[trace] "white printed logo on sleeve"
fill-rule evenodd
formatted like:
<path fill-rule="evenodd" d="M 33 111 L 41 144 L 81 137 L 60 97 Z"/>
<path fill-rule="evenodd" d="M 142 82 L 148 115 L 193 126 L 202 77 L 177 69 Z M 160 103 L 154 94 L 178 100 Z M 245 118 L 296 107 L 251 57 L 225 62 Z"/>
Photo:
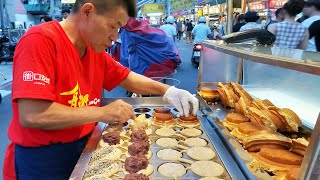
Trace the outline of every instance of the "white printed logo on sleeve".
<path fill-rule="evenodd" d="M 34 84 L 45 85 L 44 83 L 49 84 L 50 84 L 50 78 L 49 78 L 42 74 L 31 72 L 33 71 L 25 71 L 23 74 L 23 81 L 30 82 L 34 82 Z"/>

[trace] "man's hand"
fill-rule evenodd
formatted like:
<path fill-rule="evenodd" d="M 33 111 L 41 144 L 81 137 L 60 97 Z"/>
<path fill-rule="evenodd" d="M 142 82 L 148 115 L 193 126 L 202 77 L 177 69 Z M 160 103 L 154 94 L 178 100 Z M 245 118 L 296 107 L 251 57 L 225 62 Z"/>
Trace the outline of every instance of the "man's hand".
<path fill-rule="evenodd" d="M 102 121 L 109 124 L 122 124 L 126 122 L 130 119 L 135 119 L 135 116 L 133 111 L 133 107 L 129 104 L 125 102 L 122 100 L 117 100 L 103 107 L 102 108 L 101 106 L 103 115 L 101 116 L 103 117 Z"/>
<path fill-rule="evenodd" d="M 199 104 L 198 99 L 188 92 L 188 91 L 176 88 L 173 86 L 171 86 L 166 92 L 164 95 L 163 100 L 169 103 L 175 107 L 179 111 L 180 115 L 188 117 L 190 112 L 190 103 L 192 107 L 192 114 L 195 116 L 199 108 Z"/>

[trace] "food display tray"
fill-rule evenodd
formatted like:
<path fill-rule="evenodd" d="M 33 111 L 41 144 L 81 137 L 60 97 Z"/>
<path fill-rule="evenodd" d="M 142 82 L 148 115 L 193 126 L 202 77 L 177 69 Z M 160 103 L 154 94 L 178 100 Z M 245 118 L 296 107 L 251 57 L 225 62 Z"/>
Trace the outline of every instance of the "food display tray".
<path fill-rule="evenodd" d="M 219 135 L 220 139 L 228 150 L 230 154 L 233 158 L 247 179 L 255 179 L 257 174 L 255 174 L 249 170 L 248 166 L 253 160 L 247 151 L 243 147 L 239 142 L 222 123 L 221 120 L 224 120 L 228 113 L 234 112 L 234 109 L 225 107 L 219 102 L 206 102 L 199 94 L 198 97 L 203 113 L 207 114 L 212 118 L 208 120 L 212 127 L 217 129 L 217 134 Z M 299 130 L 299 136 L 304 137 L 310 137 L 312 133 L 312 130 L 305 126 L 301 126 Z M 261 169 L 261 172 L 257 172 L 260 174 L 263 173 L 267 173 Z M 291 138 L 295 138 L 290 136 L 290 134 L 284 134 Z"/>
<path fill-rule="evenodd" d="M 224 173 L 217 178 L 226 179 L 246 179 L 228 152 L 210 124 L 208 119 L 210 117 L 198 110 L 197 116 L 200 121 L 200 125 L 194 128 L 200 129 L 203 133 L 198 137 L 207 141 L 207 147 L 213 149 L 216 155 L 211 161 L 218 163 L 224 168 Z M 90 160 L 92 152 L 96 149 L 97 145 L 101 138 L 102 132 L 109 128 L 105 123 L 98 123 L 89 141 L 71 175 L 69 179 L 82 179 Z M 133 105 L 136 116 L 142 114 L 146 114 L 147 120 L 152 121 L 154 109 L 160 107 L 165 107 L 170 108 L 174 117 L 177 117 L 178 113 L 175 108 L 163 102 L 161 98 L 156 98 L 123 98 L 123 100 Z M 149 177 L 150 179 L 161 180 L 173 179 L 161 175 L 158 171 L 158 167 L 164 163 L 171 162 L 181 164 L 186 167 L 192 166 L 190 164 L 174 161 L 168 161 L 160 159 L 157 155 L 157 151 L 167 148 L 156 145 L 156 139 L 162 138 L 160 136 L 156 135 L 155 130 L 161 127 L 151 126 L 153 131 L 152 135 L 148 135 L 151 143 L 150 150 L 153 156 L 148 160 L 154 169 L 153 173 Z M 187 170 L 187 172 L 184 176 L 176 179 L 187 180 L 196 180 L 201 178 L 192 172 L 192 170 Z M 124 176 L 123 172 L 119 172 L 117 175 L 112 177 L 114 179 L 122 179 Z M 107 104 L 117 99 L 103 99 L 102 104 Z M 190 160 L 195 162 L 196 161 L 187 156 L 186 151 L 182 158 Z M 177 126 L 173 127 L 175 131 L 179 132 L 183 127 Z M 119 166 L 122 168 L 124 163 L 118 162 Z M 183 149 L 175 148 L 171 148 L 180 151 Z M 129 128 L 126 125 L 124 129 Z M 177 137 L 176 139 L 180 140 L 181 138 Z"/>

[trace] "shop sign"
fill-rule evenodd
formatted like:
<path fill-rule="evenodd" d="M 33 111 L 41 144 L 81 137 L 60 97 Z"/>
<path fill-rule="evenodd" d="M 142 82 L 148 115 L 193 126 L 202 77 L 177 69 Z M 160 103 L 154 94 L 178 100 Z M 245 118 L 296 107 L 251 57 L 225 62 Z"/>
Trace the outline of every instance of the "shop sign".
<path fill-rule="evenodd" d="M 176 12 L 180 10 L 188 9 L 189 8 L 194 7 L 194 0 L 170 0 L 170 4 L 171 8 L 172 11 Z"/>
<path fill-rule="evenodd" d="M 143 13 L 141 14 L 154 13 L 164 13 L 165 9 L 165 5 L 162 3 L 152 3 L 148 4 L 144 4 L 141 11 Z"/>
<path fill-rule="evenodd" d="M 253 2 L 249 3 L 250 9 L 251 10 L 265 10 L 266 8 L 266 4 L 267 3 L 263 2 L 259 1 L 261 2 Z"/>
<path fill-rule="evenodd" d="M 209 10 L 209 14 L 219 14 L 219 9 L 218 5 L 214 5 L 216 6 L 210 6 Z"/>
<path fill-rule="evenodd" d="M 288 1 L 286 0 L 269 0 L 268 5 L 269 9 L 277 9 L 283 7 L 283 5 Z"/>
<path fill-rule="evenodd" d="M 199 17 L 203 16 L 203 12 L 200 8 L 197 13 L 198 14 L 198 18 Z"/>
<path fill-rule="evenodd" d="M 70 3 L 68 4 L 72 3 L 75 3 L 76 0 L 61 0 L 62 5 L 63 4 L 65 4 Z"/>
<path fill-rule="evenodd" d="M 208 14 L 208 6 L 203 6 L 203 14 L 206 15 Z"/>

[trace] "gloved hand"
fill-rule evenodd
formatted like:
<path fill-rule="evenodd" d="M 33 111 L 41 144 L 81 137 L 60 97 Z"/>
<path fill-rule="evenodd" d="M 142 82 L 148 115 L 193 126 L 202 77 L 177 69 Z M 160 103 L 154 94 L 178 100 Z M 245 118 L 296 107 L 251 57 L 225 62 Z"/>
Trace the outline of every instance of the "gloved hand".
<path fill-rule="evenodd" d="M 192 114 L 195 116 L 199 108 L 199 104 L 198 99 L 188 92 L 188 91 L 176 88 L 173 86 L 171 86 L 166 92 L 163 97 L 163 100 L 169 103 L 175 107 L 179 112 L 181 116 L 185 116 L 188 117 L 190 112 L 190 103 L 192 107 Z"/>

